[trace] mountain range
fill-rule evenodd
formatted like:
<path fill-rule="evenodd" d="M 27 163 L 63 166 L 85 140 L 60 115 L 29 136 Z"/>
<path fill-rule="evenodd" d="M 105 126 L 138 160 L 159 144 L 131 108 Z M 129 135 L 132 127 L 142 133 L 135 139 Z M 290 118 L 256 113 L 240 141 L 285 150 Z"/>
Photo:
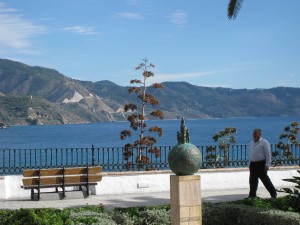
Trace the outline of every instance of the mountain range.
<path fill-rule="evenodd" d="M 124 104 L 131 102 L 138 103 L 136 96 L 128 94 L 128 87 L 121 86 L 109 81 L 100 81 L 96 82 L 76 80 L 66 76 L 53 69 L 36 66 L 31 66 L 18 62 L 6 59 L 0 59 L 0 121 L 8 125 L 49 124 L 88 123 L 126 120 L 127 116 L 123 109 Z M 165 119 L 177 119 L 183 116 L 187 118 L 209 118 L 242 117 L 283 116 L 300 116 L 300 88 L 278 87 L 267 89 L 235 89 L 219 87 L 215 88 L 198 86 L 185 82 L 163 82 L 164 89 L 153 89 L 149 88 L 149 92 L 155 96 L 160 102 L 158 108 L 165 112 Z"/>

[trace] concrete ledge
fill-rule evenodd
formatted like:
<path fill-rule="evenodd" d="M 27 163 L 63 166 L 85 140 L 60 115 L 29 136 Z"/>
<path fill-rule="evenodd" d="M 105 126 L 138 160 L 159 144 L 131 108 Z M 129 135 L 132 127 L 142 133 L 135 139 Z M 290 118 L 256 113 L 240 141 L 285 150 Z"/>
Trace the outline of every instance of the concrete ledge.
<path fill-rule="evenodd" d="M 118 172 L 102 172 L 102 175 L 105 176 L 118 176 L 131 175 L 150 174 L 173 174 L 171 170 L 154 170 L 152 171 L 138 171 Z M 226 172 L 235 171 L 233 172 L 242 171 L 249 171 L 249 168 L 247 167 L 243 167 L 239 168 L 222 168 L 206 169 L 202 169 L 198 170 L 197 174 L 200 173 L 207 173 L 222 172 Z M 270 167 L 270 171 L 283 170 L 300 170 L 300 166 L 283 166 L 279 167 Z"/>
<path fill-rule="evenodd" d="M 166 191 L 170 191 L 170 175 L 173 174 L 170 170 L 166 170 L 162 171 L 149 171 L 127 172 L 108 172 L 103 174 L 102 180 L 96 188 L 96 195 L 107 195 L 133 193 L 148 193 Z M 206 169 L 199 170 L 196 174 L 201 176 L 201 190 L 214 190 L 237 189 L 249 189 L 249 170 L 247 166 L 246 168 Z M 282 181 L 282 179 L 289 178 L 298 174 L 296 169 L 300 169 L 297 165 L 290 167 L 272 167 L 268 173 L 275 187 L 290 187 L 294 185 L 288 182 Z M 147 186 L 147 188 L 140 188 L 140 183 L 142 183 L 144 187 Z M 263 187 L 260 181 L 259 187 Z"/>

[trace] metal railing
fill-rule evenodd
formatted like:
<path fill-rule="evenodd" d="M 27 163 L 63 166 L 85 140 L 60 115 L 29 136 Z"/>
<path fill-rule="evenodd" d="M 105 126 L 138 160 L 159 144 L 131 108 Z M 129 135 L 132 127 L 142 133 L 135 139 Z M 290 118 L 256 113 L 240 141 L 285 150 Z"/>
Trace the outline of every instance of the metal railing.
<path fill-rule="evenodd" d="M 159 154 L 155 154 L 148 152 L 149 148 L 143 149 L 143 154 L 148 159 L 142 163 L 137 163 L 138 148 L 131 149 L 132 155 L 124 157 L 124 147 L 96 147 L 92 146 L 89 148 L 56 148 L 34 149 L 0 149 L 0 175 L 17 174 L 21 174 L 24 169 L 48 168 L 67 167 L 77 167 L 89 165 L 99 165 L 103 167 L 103 170 L 107 172 L 149 170 L 165 170 L 169 169 L 167 157 L 172 146 L 158 146 Z M 197 146 L 202 154 L 202 168 L 223 168 L 246 167 L 249 163 L 249 145 L 231 145 L 226 152 L 220 151 L 218 156 L 207 155 L 208 146 Z M 290 145 L 290 156 L 285 156 L 275 145 L 271 145 L 272 152 L 280 152 L 276 156 L 272 158 L 272 162 L 273 166 L 284 165 L 300 165 L 300 149 L 299 145 Z"/>

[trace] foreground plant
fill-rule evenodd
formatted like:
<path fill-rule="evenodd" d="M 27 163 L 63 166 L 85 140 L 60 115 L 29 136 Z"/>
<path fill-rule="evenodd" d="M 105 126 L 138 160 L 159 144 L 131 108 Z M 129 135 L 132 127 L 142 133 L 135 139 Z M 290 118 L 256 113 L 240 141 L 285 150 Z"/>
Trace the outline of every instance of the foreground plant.
<path fill-rule="evenodd" d="M 170 205 L 163 205 L 161 206 L 146 206 L 123 208 L 107 209 L 102 206 L 90 206 L 77 208 L 57 209 L 30 209 L 8 210 L 0 210 L 0 225 L 46 225 L 50 224 L 55 225 L 75 225 L 82 224 L 91 225 L 95 224 L 102 225 L 114 225 L 118 224 L 131 225 L 171 225 L 170 212 Z M 202 220 L 204 225 L 226 225 L 230 224 L 251 225 L 255 224 L 300 225 L 300 216 L 295 209 L 289 206 L 298 206 L 291 202 L 291 196 L 287 196 L 276 199 L 260 199 L 258 198 L 241 200 L 229 203 L 209 203 L 203 202 L 202 207 Z"/>
<path fill-rule="evenodd" d="M 296 184 L 296 185 L 293 189 L 291 188 L 281 188 L 279 191 L 287 193 L 290 195 L 291 195 L 297 198 L 299 202 L 299 208 L 300 206 L 300 176 L 299 177 L 295 176 L 293 176 L 293 178 L 286 179 L 282 179 L 282 180 Z M 298 170 L 296 171 L 300 174 L 300 170 Z"/>
<path fill-rule="evenodd" d="M 156 107 L 160 102 L 151 94 L 148 91 L 150 87 L 153 89 L 160 89 L 164 87 L 161 84 L 155 83 L 148 87 L 147 82 L 149 78 L 154 77 L 154 73 L 148 69 L 154 68 L 154 65 L 149 63 L 147 59 L 144 59 L 143 62 L 136 67 L 136 70 L 141 70 L 143 79 L 135 79 L 130 81 L 130 83 L 136 85 L 128 89 L 129 94 L 133 94 L 137 95 L 137 99 L 140 104 L 129 103 L 124 106 L 124 111 L 129 113 L 127 119 L 130 123 L 130 129 L 121 131 L 120 136 L 121 140 L 134 136 L 134 135 L 138 137 L 133 143 L 129 143 L 125 144 L 123 154 L 124 158 L 127 162 L 125 167 L 128 169 L 133 166 L 133 162 L 129 162 L 131 158 L 134 159 L 134 149 L 137 149 L 137 155 L 135 159 L 139 169 L 150 163 L 150 159 L 145 152 L 146 150 L 150 153 L 154 154 L 156 158 L 160 156 L 160 150 L 153 146 L 157 143 L 157 139 L 153 136 L 148 134 L 154 132 L 160 137 L 162 136 L 163 132 L 162 128 L 158 126 L 152 126 L 148 128 L 147 127 L 146 121 L 149 115 L 154 118 L 163 119 L 164 115 L 162 111 L 158 109 L 154 110 L 147 114 L 147 106 Z"/>

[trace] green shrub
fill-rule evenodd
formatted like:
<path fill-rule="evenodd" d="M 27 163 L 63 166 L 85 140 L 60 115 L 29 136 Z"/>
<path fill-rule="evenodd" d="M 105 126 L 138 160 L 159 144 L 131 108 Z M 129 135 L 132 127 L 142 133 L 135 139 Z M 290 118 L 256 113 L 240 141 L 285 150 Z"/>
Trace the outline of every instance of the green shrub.
<path fill-rule="evenodd" d="M 139 225 L 167 225 L 171 224 L 170 211 L 169 211 L 162 209 L 148 209 L 146 210 L 141 212 L 136 224 Z"/>
<path fill-rule="evenodd" d="M 260 222 L 264 222 L 265 224 L 284 225 L 288 225 L 286 224 L 293 225 L 299 225 L 300 223 L 300 215 L 296 213 L 290 212 L 286 212 L 278 210 L 270 210 L 263 212 L 259 213 L 264 219 Z M 258 224 L 260 220 L 256 220 L 256 224 Z"/>
<path fill-rule="evenodd" d="M 113 220 L 111 215 L 108 213 L 97 212 L 86 210 L 78 212 L 71 211 L 70 217 L 71 221 L 69 224 L 72 225 L 95 225 L 93 224 L 102 225 L 117 225 L 117 223 Z"/>
<path fill-rule="evenodd" d="M 13 211 L 7 211 L 7 213 L 1 219 L 0 224 L 7 225 L 7 224 L 12 225 L 46 225 L 50 224 L 55 225 L 62 225 L 65 223 L 64 222 L 61 215 L 61 210 L 53 209 L 22 209 L 21 207 L 21 209 Z"/>
<path fill-rule="evenodd" d="M 8 216 L 9 218 L 12 211 L 6 210 L 0 210 L 0 225 L 3 224 L 2 221 L 7 220 Z"/>
<path fill-rule="evenodd" d="M 300 198 L 294 197 L 296 196 L 288 195 L 287 196 L 279 198 L 278 198 L 274 201 L 273 202 L 273 208 L 279 209 L 285 211 L 296 212 L 300 213 Z"/>
<path fill-rule="evenodd" d="M 170 225 L 170 205 L 163 206 L 139 207 L 119 208 L 109 211 L 101 206 L 97 206 L 77 208 L 71 208 L 62 210 L 56 209 L 33 209 L 5 210 L 0 210 L 0 225 L 59 225 L 63 224 L 68 225 L 90 225 L 94 224 L 103 225 Z M 300 214 L 292 212 L 286 212 L 279 210 L 269 209 L 275 207 L 290 211 L 294 210 L 291 206 L 300 205 L 295 196 L 284 196 L 286 197 L 275 199 L 262 199 L 256 198 L 237 201 L 233 203 L 222 203 L 218 204 L 208 203 L 203 203 L 202 211 L 203 225 L 232 225 L 236 224 L 245 225 L 266 225 L 270 224 L 275 225 L 300 225 Z"/>
<path fill-rule="evenodd" d="M 87 211 L 91 211 L 101 213 L 106 213 L 107 211 L 107 210 L 104 206 L 100 205 L 101 206 L 88 206 L 77 208 L 75 208 L 69 209 L 74 212 Z M 67 210 L 66 208 L 65 210 Z"/>
<path fill-rule="evenodd" d="M 237 224 L 235 221 L 236 213 L 229 210 L 227 211 L 222 205 L 208 204 L 204 204 L 202 208 L 202 224 L 205 225 L 230 225 Z"/>
<path fill-rule="evenodd" d="M 136 217 L 132 217 L 127 213 L 123 213 L 116 211 L 117 212 L 113 212 L 112 217 L 112 218 L 117 224 L 124 225 L 122 224 L 130 225 L 134 225 L 135 223 Z"/>
<path fill-rule="evenodd" d="M 126 208 L 116 208 L 112 211 L 116 212 L 121 213 L 119 214 L 126 213 L 130 216 L 133 217 L 137 217 L 139 216 L 141 211 L 145 211 L 146 209 L 146 207 L 130 207 Z"/>
<path fill-rule="evenodd" d="M 256 197 L 257 198 L 251 198 L 240 200 L 233 202 L 235 204 L 240 204 L 244 205 L 253 206 L 257 208 L 273 209 L 277 209 L 285 211 L 296 212 L 300 212 L 300 202 L 298 198 L 294 196 L 290 195 L 285 196 L 277 198 L 278 199 L 264 199 Z"/>
<path fill-rule="evenodd" d="M 232 203 L 237 204 L 239 204 L 251 206 L 258 208 L 262 208 L 269 209 L 275 208 L 274 207 L 271 201 L 268 201 L 268 200 L 257 197 L 253 198 L 249 198 L 241 200 L 239 200 L 235 202 Z"/>
<path fill-rule="evenodd" d="M 300 215 L 296 213 L 290 212 L 286 212 L 278 210 L 271 210 L 253 207 L 245 205 L 229 204 L 206 204 L 203 208 L 203 225 L 230 225 L 234 224 L 249 225 L 259 225 L 257 224 L 266 225 L 270 224 L 277 225 L 287 225 L 285 224 L 294 225 L 300 225 Z"/>
<path fill-rule="evenodd" d="M 124 213 L 128 213 L 129 216 L 134 217 L 139 217 L 141 212 L 148 210 L 162 209 L 163 210 L 170 210 L 170 205 L 160 205 L 156 206 L 139 206 L 135 207 L 119 208 L 115 208 L 114 211 L 117 212 Z"/>

